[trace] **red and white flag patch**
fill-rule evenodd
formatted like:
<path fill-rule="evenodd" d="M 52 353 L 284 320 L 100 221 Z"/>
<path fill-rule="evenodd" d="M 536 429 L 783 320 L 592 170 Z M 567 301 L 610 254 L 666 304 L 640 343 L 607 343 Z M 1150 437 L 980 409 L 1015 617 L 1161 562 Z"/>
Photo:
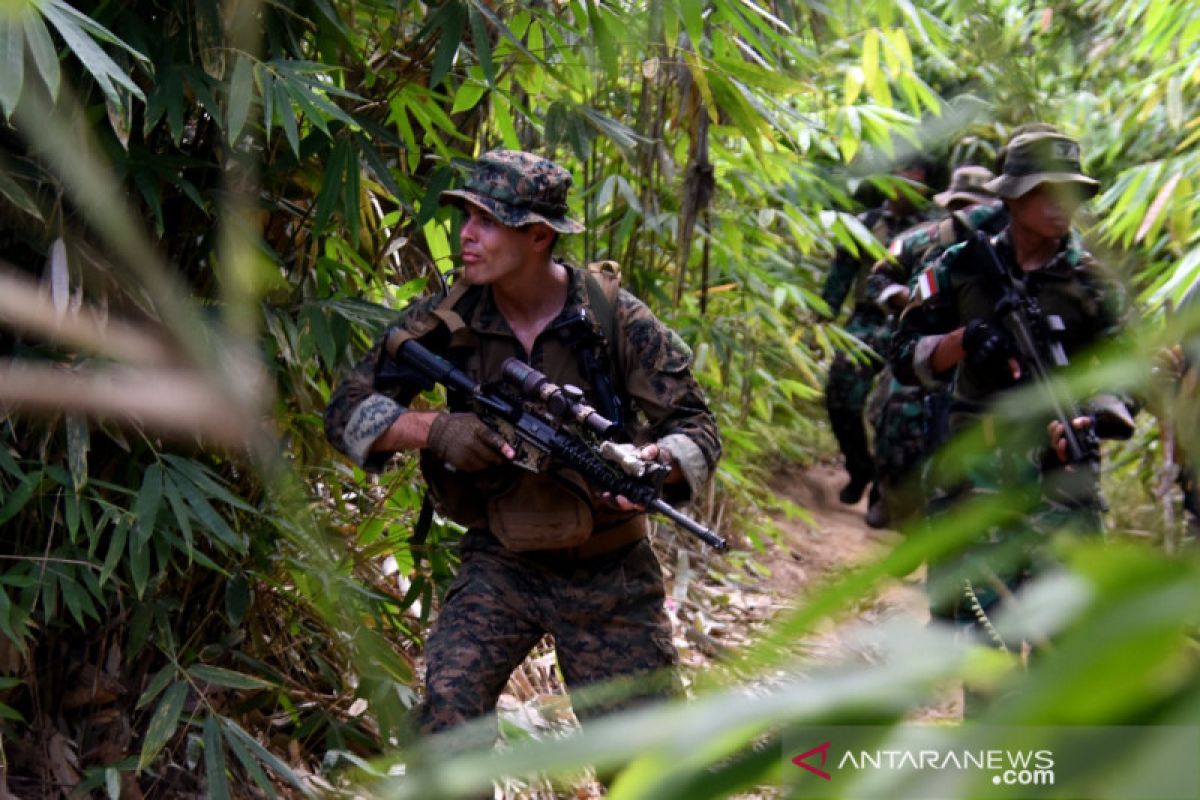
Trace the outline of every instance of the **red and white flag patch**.
<path fill-rule="evenodd" d="M 936 294 L 939 288 L 934 268 L 931 267 L 924 270 L 920 275 L 917 282 L 919 295 L 922 301 L 927 300 Z"/>

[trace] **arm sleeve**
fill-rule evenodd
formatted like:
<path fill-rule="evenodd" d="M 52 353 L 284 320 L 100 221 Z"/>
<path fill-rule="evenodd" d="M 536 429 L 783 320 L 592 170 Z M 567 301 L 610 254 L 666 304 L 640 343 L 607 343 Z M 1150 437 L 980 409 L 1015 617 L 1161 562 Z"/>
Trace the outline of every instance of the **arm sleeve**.
<path fill-rule="evenodd" d="M 836 318 L 845 299 L 849 294 L 853 286 L 861 264 L 846 251 L 839 248 L 836 254 L 826 278 L 821 292 L 821 296 L 829 306 L 831 315 Z"/>
<path fill-rule="evenodd" d="M 370 350 L 344 377 L 333 392 L 324 414 L 324 425 L 326 437 L 332 446 L 356 464 L 371 472 L 381 472 L 395 453 L 371 450 L 372 443 L 407 409 L 407 405 L 422 387 L 399 381 L 388 381 L 385 385 L 376 379 L 382 348 L 382 340 L 378 340 Z M 419 300 L 403 312 L 396 325 L 415 333 L 430 327 L 431 312 L 441 296 Z"/>
<path fill-rule="evenodd" d="M 668 451 L 680 465 L 686 480 L 684 485 L 667 487 L 672 490 L 681 489 L 684 493 L 673 497 L 669 490 L 665 498 L 670 502 L 682 502 L 698 495 L 711 477 L 721 452 L 721 444 L 716 422 L 700 387 L 691 372 L 692 352 L 680 337 L 656 318 L 644 303 L 622 289 L 619 296 L 617 318 L 620 340 L 618 344 L 618 362 L 623 374 L 626 395 L 647 420 L 649 439 Z"/>
<path fill-rule="evenodd" d="M 928 275 L 918 274 L 918 289 L 909 305 L 901 315 L 892 339 L 889 358 L 895 376 L 902 383 L 936 388 L 942 386 L 952 375 L 952 370 L 935 374 L 931 362 L 932 356 L 942 335 L 954 330 L 959 324 L 948 258 L 954 251 L 948 252 L 925 270 Z M 926 288 L 919 288 L 923 280 Z"/>

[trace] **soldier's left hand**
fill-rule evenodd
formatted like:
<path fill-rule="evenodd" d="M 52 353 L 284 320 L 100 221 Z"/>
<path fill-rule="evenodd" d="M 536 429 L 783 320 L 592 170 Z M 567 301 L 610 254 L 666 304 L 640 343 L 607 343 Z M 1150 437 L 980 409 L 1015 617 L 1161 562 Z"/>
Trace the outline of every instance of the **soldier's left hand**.
<path fill-rule="evenodd" d="M 1068 459 L 1068 445 L 1063 424 L 1058 420 L 1053 420 L 1047 427 L 1050 437 L 1052 447 L 1060 462 L 1067 463 Z M 1077 430 L 1082 431 L 1092 428 L 1093 422 L 1091 417 L 1081 416 L 1072 420 L 1072 427 Z"/>
<path fill-rule="evenodd" d="M 649 462 L 656 462 L 672 466 L 672 472 L 668 474 L 667 479 L 668 483 L 679 470 L 672 457 L 670 451 L 655 444 L 651 444 L 642 448 L 638 455 L 643 460 Z M 622 511 L 645 511 L 644 506 L 633 502 L 622 495 L 613 496 L 609 493 L 604 493 L 603 498 L 610 502 Z"/>

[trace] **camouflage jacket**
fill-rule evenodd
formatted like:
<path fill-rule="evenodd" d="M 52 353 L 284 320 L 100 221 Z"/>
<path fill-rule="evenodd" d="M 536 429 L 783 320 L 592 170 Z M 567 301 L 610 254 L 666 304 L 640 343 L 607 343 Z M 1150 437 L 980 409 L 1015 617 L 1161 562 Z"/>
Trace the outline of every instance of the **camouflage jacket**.
<path fill-rule="evenodd" d="M 629 419 L 638 412 L 633 438 L 640 443 L 656 442 L 669 450 L 684 472 L 687 490 L 694 494 L 709 478 L 722 450 L 715 420 L 690 369 L 693 354 L 680 337 L 656 318 L 646 305 L 622 288 L 615 309 L 616 343 L 609 343 L 608 350 L 614 357 L 617 389 Z M 592 389 L 584 375 L 575 348 L 583 346 L 574 330 L 581 320 L 593 331 L 602 333 L 603 327 L 590 307 L 583 270 L 571 268 L 567 300 L 561 312 L 537 337 L 531 353 L 527 354 L 493 301 L 490 287 L 471 288 L 454 307 L 466 324 L 467 337 L 473 344 L 462 368 L 483 384 L 500 379 L 501 364 L 511 355 L 523 359 L 557 383 L 577 385 L 591 396 Z M 335 448 L 369 471 L 382 471 L 392 453 L 371 452 L 371 444 L 401 415 L 420 389 L 416 386 L 376 387 L 375 375 L 382 345 L 379 340 L 335 389 L 324 417 L 326 435 Z M 445 295 L 440 294 L 412 302 L 396 324 L 411 332 L 423 332 L 435 327 L 430 317 Z M 686 497 L 668 497 L 673 502 Z"/>
<path fill-rule="evenodd" d="M 855 256 L 840 247 L 836 253 L 822 290 L 821 295 L 829 307 L 832 314 L 836 317 L 847 297 L 852 296 L 855 308 L 867 301 L 866 290 L 866 277 L 875 260 L 865 253 Z M 929 219 L 928 212 L 916 212 L 903 216 L 897 216 L 884 205 L 857 215 L 857 219 L 885 246 L 899 233 Z"/>
<path fill-rule="evenodd" d="M 992 233 L 998 232 L 1008 220 L 1004 205 L 998 201 L 994 203 L 975 204 L 944 218 L 920 224 L 894 237 L 888 245 L 889 257 L 876 262 L 866 280 L 866 299 L 888 314 L 892 311 L 888 301 L 896 294 L 910 288 L 910 284 L 922 267 L 930 263 L 949 247 L 965 239 L 975 230 L 986 230 Z"/>
<path fill-rule="evenodd" d="M 965 409 L 976 408 L 989 400 L 996 382 L 991 376 L 978 374 L 968 361 L 961 361 L 955 370 L 935 375 L 930 360 L 941 337 L 975 319 L 997 323 L 996 302 L 998 293 L 980 274 L 965 243 L 953 246 L 919 275 L 915 297 L 904 311 L 892 341 L 891 362 L 896 377 L 903 382 L 937 386 L 953 377 L 956 404 Z M 1060 340 L 1069 360 L 1093 345 L 1119 335 L 1124 326 L 1125 298 L 1121 285 L 1111 278 L 1073 233 L 1065 238 L 1056 257 L 1043 267 L 1024 274 L 1025 286 L 1046 315 L 1058 315 L 1065 325 Z M 1019 275 L 1007 227 L 991 240 L 1002 262 Z"/>

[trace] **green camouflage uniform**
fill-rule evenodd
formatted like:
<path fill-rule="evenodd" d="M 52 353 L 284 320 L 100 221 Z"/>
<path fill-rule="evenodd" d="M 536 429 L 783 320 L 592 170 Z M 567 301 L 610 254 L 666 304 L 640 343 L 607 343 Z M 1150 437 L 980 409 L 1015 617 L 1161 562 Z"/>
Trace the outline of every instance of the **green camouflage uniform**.
<path fill-rule="evenodd" d="M 1101 501 L 1098 485 L 1090 482 L 1086 467 L 1068 472 L 1048 450 L 1047 416 L 1007 422 L 988 412 L 988 405 L 1009 390 L 1010 377 L 982 374 L 966 359 L 954 371 L 936 375 L 929 363 L 940 336 L 976 319 L 997 324 L 996 291 L 980 275 L 969 247 L 956 244 L 925 270 L 918 284 L 926 288 L 916 294 L 901 318 L 892 344 L 891 363 L 899 380 L 938 389 L 953 377 L 950 429 L 953 435 L 979 424 L 985 444 L 952 478 L 941 477 L 934 487 L 934 510 L 947 508 L 973 496 L 1004 494 L 1009 520 L 981 533 L 977 544 L 960 557 L 929 566 L 934 615 L 969 622 L 974 618 L 958 588 L 966 576 L 986 610 L 1000 598 L 987 579 L 989 570 L 1012 588 L 1036 572 L 1044 554 L 1040 544 L 1048 534 L 1065 529 L 1099 532 Z M 1124 298 L 1120 285 L 1110 279 L 1073 234 L 1065 238 L 1058 255 L 1044 267 L 1025 274 L 1025 285 L 1047 315 L 1059 315 L 1066 326 L 1060 340 L 1069 359 L 1075 360 L 1090 347 L 1118 335 L 1122 327 Z M 1015 274 L 1020 275 L 1006 229 L 991 240 L 1001 260 Z M 949 585 L 944 598 L 939 598 L 938 584 Z"/>
<path fill-rule="evenodd" d="M 827 375 L 825 399 L 832 429 L 844 458 L 852 482 L 864 484 L 874 478 L 875 470 L 865 426 L 864 412 L 873 379 L 883 366 L 890 336 L 887 314 L 867 298 L 867 279 L 872 262 L 869 258 L 855 257 L 844 250 L 838 250 L 822 291 L 822 297 L 836 316 L 847 297 L 853 297 L 853 309 L 843 328 L 875 351 L 860 361 L 842 352 L 836 355 Z M 926 219 L 920 212 L 897 217 L 884 206 L 858 215 L 859 220 L 885 247 L 893 236 Z"/>
<path fill-rule="evenodd" d="M 889 369 L 886 395 L 876 427 L 875 458 L 877 473 L 887 486 L 886 498 L 892 520 L 902 520 L 919 510 L 921 503 L 919 488 L 913 478 L 916 469 L 944 437 L 942 412 L 949 400 L 948 392 L 903 384 L 892 377 Z M 998 231 L 1006 223 L 1007 215 L 1002 202 L 978 203 L 959 210 L 953 215 L 921 224 L 893 238 L 889 245 L 890 258 L 878 261 L 867 278 L 866 297 L 886 313 L 890 312 L 889 299 L 904 288 L 912 290 L 912 282 L 922 267 L 932 262 L 951 245 L 964 240 L 975 230 Z"/>
<path fill-rule="evenodd" d="M 515 552 L 504 547 L 485 524 L 469 528 L 461 544 L 461 568 L 444 600 L 427 644 L 426 696 L 420 711 L 420 727 L 426 733 L 445 730 L 475 718 L 491 715 L 509 675 L 545 633 L 553 634 L 563 676 L 570 688 L 620 676 L 638 676 L 636 698 L 663 697 L 677 690 L 673 667 L 677 660 L 664 607 L 664 585 L 660 566 L 644 537 L 595 554 L 575 548 Z M 585 270 L 570 269 L 568 295 L 562 312 L 539 334 L 528 355 L 495 304 L 490 286 L 471 287 L 452 307 L 466 325 L 447 341 L 431 334 L 442 296 L 417 301 L 404 312 L 398 324 L 483 383 L 499 379 L 502 361 L 516 355 L 557 383 L 578 385 L 590 399 L 595 396 L 582 353 L 595 352 L 610 371 L 633 441 L 667 448 L 681 467 L 686 481 L 670 486 L 669 502 L 685 501 L 699 492 L 711 475 L 721 451 L 716 423 L 690 370 L 691 350 L 630 293 L 620 289 L 612 308 L 593 307 Z M 381 386 L 375 378 L 381 343 L 377 343 L 335 391 L 325 416 L 327 437 L 338 449 L 369 470 L 383 469 L 389 454 L 370 453 L 371 444 L 403 412 L 418 390 L 418 383 L 399 380 Z M 487 154 L 463 191 L 444 195 L 486 207 L 500 220 L 544 221 L 560 230 L 578 230 L 564 216 L 565 204 L 529 203 L 514 210 L 512 197 L 544 199 L 547 188 L 524 181 L 531 169 L 552 163 L 524 154 Z M 510 483 L 516 468 L 504 465 L 457 478 L 459 495 L 484 499 L 492 489 Z M 593 493 L 593 539 L 636 521 L 644 527 L 644 515 L 620 512 Z M 610 313 L 615 342 L 605 338 L 604 312 Z M 551 189 L 570 179 L 549 171 Z"/>

